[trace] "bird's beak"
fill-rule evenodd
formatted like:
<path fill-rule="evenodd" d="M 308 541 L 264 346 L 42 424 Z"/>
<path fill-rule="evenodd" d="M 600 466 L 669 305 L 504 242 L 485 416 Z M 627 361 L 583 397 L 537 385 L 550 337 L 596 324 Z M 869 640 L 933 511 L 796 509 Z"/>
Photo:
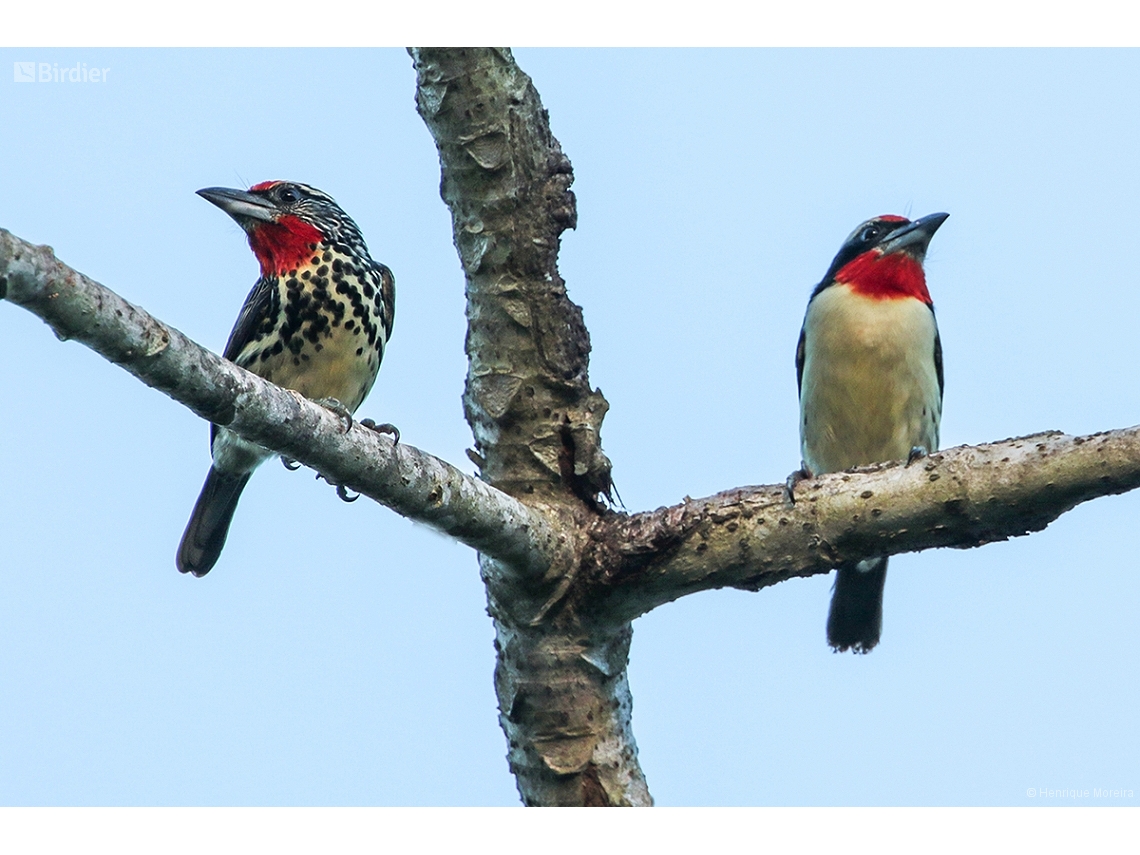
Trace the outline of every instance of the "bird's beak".
<path fill-rule="evenodd" d="M 905 249 L 918 256 L 920 260 L 934 234 L 945 220 L 949 217 L 949 213 L 935 213 L 920 218 L 890 233 L 880 246 L 884 254 L 889 254 Z"/>
<path fill-rule="evenodd" d="M 276 222 L 278 212 L 271 202 L 264 198 L 242 190 L 218 187 L 199 189 L 197 194 L 219 207 L 239 223 L 251 220 Z"/>

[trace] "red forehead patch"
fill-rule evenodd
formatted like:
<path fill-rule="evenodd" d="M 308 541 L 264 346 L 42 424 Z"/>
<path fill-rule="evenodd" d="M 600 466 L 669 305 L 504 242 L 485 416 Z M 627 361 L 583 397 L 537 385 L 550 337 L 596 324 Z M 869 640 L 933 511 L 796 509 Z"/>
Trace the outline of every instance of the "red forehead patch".
<path fill-rule="evenodd" d="M 884 222 L 899 223 L 904 223 L 909 222 L 907 218 L 897 215 L 883 215 L 877 218 L 877 219 Z"/>
<path fill-rule="evenodd" d="M 269 189 L 278 184 L 283 183 L 279 180 L 271 180 L 262 182 L 250 187 L 250 192 L 261 192 Z"/>

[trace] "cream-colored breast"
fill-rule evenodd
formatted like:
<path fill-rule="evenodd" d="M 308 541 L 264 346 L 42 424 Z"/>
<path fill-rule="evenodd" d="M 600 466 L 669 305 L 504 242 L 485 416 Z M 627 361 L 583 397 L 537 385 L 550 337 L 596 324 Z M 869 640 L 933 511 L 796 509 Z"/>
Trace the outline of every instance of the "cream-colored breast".
<path fill-rule="evenodd" d="M 305 341 L 297 355 L 287 350 L 266 360 L 259 372 L 279 385 L 299 392 L 310 399 L 335 398 L 346 406 L 350 412 L 355 412 L 370 390 L 377 375 L 379 364 L 379 354 L 359 331 L 347 331 L 342 328 L 333 328 L 317 342 Z"/>
<path fill-rule="evenodd" d="M 836 284 L 825 289 L 810 303 L 805 321 L 805 358 L 801 388 L 801 450 L 805 464 L 816 474 L 887 460 L 905 459 L 916 445 L 932 452 L 938 448 L 941 399 L 934 359 L 936 325 L 932 309 L 917 299 L 874 299 L 854 293 L 846 286 Z"/>
<path fill-rule="evenodd" d="M 385 331 L 379 321 L 374 288 L 365 297 L 364 284 L 355 276 L 342 276 L 338 283 L 329 284 L 327 278 L 281 277 L 279 284 L 279 302 L 282 307 L 274 333 L 253 344 L 243 352 L 241 360 L 251 371 L 283 387 L 295 390 L 311 399 L 335 398 L 353 413 L 360 406 L 376 379 L 385 342 Z M 324 276 L 329 268 L 321 267 L 320 276 Z"/>

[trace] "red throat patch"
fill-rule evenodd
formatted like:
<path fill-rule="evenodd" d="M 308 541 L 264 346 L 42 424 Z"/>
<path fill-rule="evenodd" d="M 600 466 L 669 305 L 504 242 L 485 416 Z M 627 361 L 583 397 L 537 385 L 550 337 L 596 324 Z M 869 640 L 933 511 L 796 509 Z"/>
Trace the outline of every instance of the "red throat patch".
<path fill-rule="evenodd" d="M 319 244 L 323 239 L 321 232 L 310 224 L 293 215 L 285 215 L 275 222 L 260 223 L 248 236 L 249 243 L 261 266 L 262 275 L 281 275 L 299 267 L 311 257 L 312 245 Z"/>
<path fill-rule="evenodd" d="M 834 279 L 837 283 L 847 284 L 854 292 L 877 299 L 917 298 L 928 305 L 933 305 L 926 284 L 922 264 L 905 251 L 895 252 L 885 256 L 879 250 L 871 250 L 856 257 L 837 272 Z"/>

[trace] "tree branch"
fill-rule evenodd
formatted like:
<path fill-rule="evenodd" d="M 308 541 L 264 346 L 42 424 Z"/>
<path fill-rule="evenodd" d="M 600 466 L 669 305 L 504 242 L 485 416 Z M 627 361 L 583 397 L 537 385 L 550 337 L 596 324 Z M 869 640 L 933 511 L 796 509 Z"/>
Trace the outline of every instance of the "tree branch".
<path fill-rule="evenodd" d="M 909 466 L 896 462 L 813 478 L 797 485 L 795 506 L 789 504 L 783 485 L 739 488 L 702 499 L 610 521 L 600 526 L 592 562 L 600 587 L 594 607 L 614 621 L 629 620 L 657 606 L 696 591 L 727 587 L 756 590 L 792 577 L 826 573 L 842 562 L 940 547 L 970 548 L 1041 530 L 1066 511 L 1093 498 L 1126 492 L 1140 486 L 1140 426 L 1078 438 L 1053 431 L 984 445 L 949 448 Z"/>
<path fill-rule="evenodd" d="M 588 368 L 590 342 L 580 308 L 569 299 L 557 266 L 560 235 L 577 222 L 572 166 L 549 129 L 548 118 L 530 78 L 517 67 L 508 49 L 412 49 L 418 80 L 417 107 L 439 148 L 442 175 L 441 195 L 452 213 L 454 241 L 467 278 L 469 368 L 464 396 L 465 412 L 483 462 L 482 473 L 490 482 L 515 495 L 553 493 L 561 504 L 567 487 L 589 504 L 598 493 L 610 494 L 610 463 L 601 449 L 599 431 L 609 403 L 589 385 Z"/>
<path fill-rule="evenodd" d="M 346 432 L 340 418 L 225 361 L 56 259 L 49 248 L 31 246 L 0 229 L 0 295 L 45 319 L 61 339 L 75 338 L 203 417 L 316 469 L 334 483 L 343 484 L 478 549 L 496 634 L 496 688 L 512 771 L 527 804 L 648 804 L 652 801 L 637 759 L 626 670 L 633 618 L 690 592 L 728 586 L 756 590 L 787 578 L 826 572 L 841 561 L 941 546 L 970 547 L 1039 530 L 1079 502 L 1140 487 L 1140 427 L 1077 438 L 1052 433 L 941 452 L 911 466 L 892 464 L 820 477 L 798 485 L 794 507 L 780 485 L 742 488 L 633 516 L 602 510 L 595 498 L 609 489 L 609 465 L 598 435 L 608 405 L 588 379 L 589 340 L 580 310 L 569 298 L 556 266 L 560 234 L 576 222 L 571 166 L 553 136 L 536 90 L 504 49 L 414 49 L 418 107 L 440 150 L 442 194 L 452 213 L 455 243 L 467 277 L 469 370 L 464 402 L 486 484 L 423 452 L 356 426 Z"/>
<path fill-rule="evenodd" d="M 537 91 L 506 49 L 412 49 L 417 76 L 417 106 L 440 151 L 442 197 L 452 213 L 454 241 L 466 275 L 469 367 L 463 402 L 486 479 L 528 502 L 540 501 L 560 514 L 578 552 L 542 580 L 514 579 L 496 562 L 482 561 L 491 616 L 495 620 L 497 660 L 495 682 L 510 764 L 526 805 L 640 805 L 653 803 L 637 758 L 630 720 L 631 698 L 625 673 L 632 630 L 628 623 L 592 623 L 573 597 L 587 528 L 598 516 L 597 494 L 610 492 L 610 463 L 601 449 L 599 430 L 608 405 L 600 392 L 591 389 L 588 374 L 590 344 L 580 308 L 570 300 L 556 263 L 561 233 L 577 223 L 572 167 L 552 133 Z"/>
<path fill-rule="evenodd" d="M 542 575 L 568 546 L 543 514 L 435 457 L 406 444 L 395 445 L 391 439 L 355 424 L 346 433 L 341 416 L 272 384 L 209 351 L 111 291 L 57 260 L 49 247 L 32 246 L 0 228 L 0 298 L 22 306 L 42 318 L 62 341 L 74 338 L 213 423 L 229 427 L 246 438 L 314 468 L 333 483 L 345 485 L 414 520 L 425 523 L 522 572 Z"/>

